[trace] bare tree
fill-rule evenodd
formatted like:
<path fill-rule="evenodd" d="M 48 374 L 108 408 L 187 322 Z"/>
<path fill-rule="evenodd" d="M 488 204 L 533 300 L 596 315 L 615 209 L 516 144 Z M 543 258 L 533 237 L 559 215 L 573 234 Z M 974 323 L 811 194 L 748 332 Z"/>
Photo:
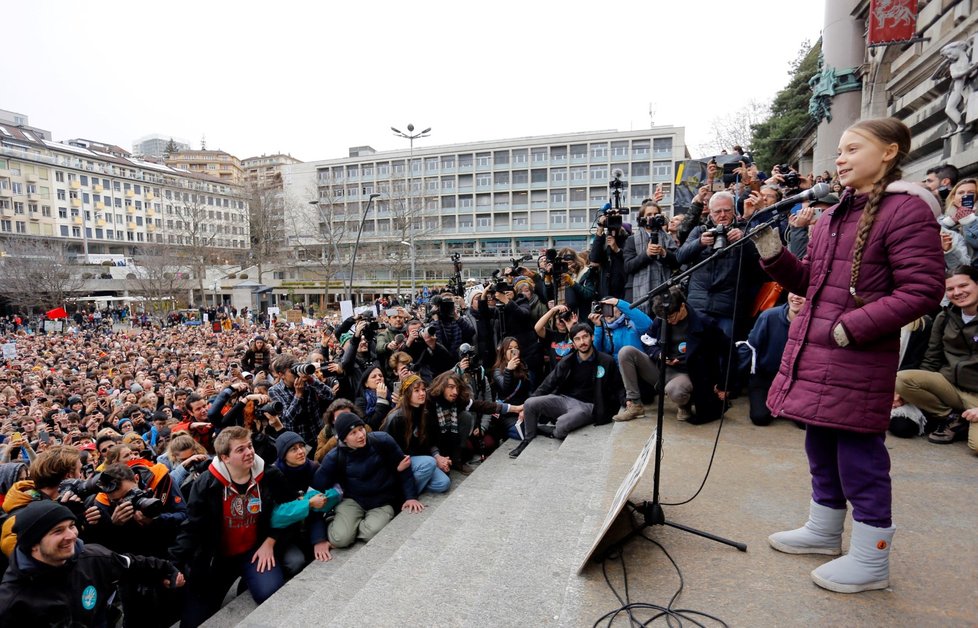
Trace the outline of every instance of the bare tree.
<path fill-rule="evenodd" d="M 380 190 L 387 198 L 382 197 L 378 205 L 378 213 L 383 217 L 386 209 L 390 216 L 389 227 L 385 230 L 385 219 L 381 218 L 380 234 L 383 245 L 381 249 L 396 278 L 396 290 L 400 295 L 402 278 L 411 263 L 411 256 L 415 255 L 415 271 L 422 263 L 420 242 L 438 231 L 437 215 L 428 217 L 424 207 L 429 199 L 423 194 L 421 178 L 405 179 L 392 181 L 388 190 Z"/>
<path fill-rule="evenodd" d="M 289 221 L 287 227 L 291 235 L 288 246 L 296 265 L 327 284 L 336 278 L 343 265 L 343 260 L 349 256 L 342 253 L 346 242 L 352 242 L 359 225 L 359 217 L 347 214 L 340 195 L 341 185 L 328 183 L 320 187 L 315 185 L 308 189 L 300 191 L 297 196 L 285 199 L 288 209 L 285 213 Z"/>
<path fill-rule="evenodd" d="M 170 231 L 197 284 L 202 301 L 204 297 L 204 281 L 207 265 L 217 260 L 215 246 L 218 239 L 218 225 L 211 216 L 215 210 L 205 205 L 206 195 L 195 191 L 185 192 L 178 198 L 174 200 L 174 228 Z M 193 294 L 191 290 L 191 299 L 193 302 Z"/>
<path fill-rule="evenodd" d="M 710 141 L 698 147 L 701 154 L 717 154 L 724 150 L 730 150 L 733 146 L 738 145 L 749 151 L 753 137 L 753 126 L 759 124 L 768 118 L 770 114 L 770 103 L 757 101 L 752 99 L 743 107 L 732 112 L 716 116 L 710 121 L 711 137 Z"/>
<path fill-rule="evenodd" d="M 177 295 L 187 290 L 189 280 L 188 267 L 185 260 L 181 259 L 173 245 L 164 244 L 148 247 L 134 256 L 135 265 L 132 269 L 130 280 L 134 287 L 133 293 L 146 299 L 146 310 L 156 316 L 163 316 L 174 308 Z"/>
<path fill-rule="evenodd" d="M 254 185 L 249 187 L 248 194 L 250 201 L 249 207 L 250 241 L 251 248 L 248 261 L 257 267 L 257 282 L 261 284 L 266 265 L 277 258 L 280 247 L 285 243 L 284 202 L 281 180 L 276 184 L 260 186 Z"/>
<path fill-rule="evenodd" d="M 36 308 L 47 310 L 64 305 L 69 297 L 81 289 L 83 281 L 78 269 L 69 263 L 66 245 L 61 242 L 21 239 L 10 239 L 2 243 L 4 254 L 0 259 L 0 294 L 12 303 L 32 311 Z"/>

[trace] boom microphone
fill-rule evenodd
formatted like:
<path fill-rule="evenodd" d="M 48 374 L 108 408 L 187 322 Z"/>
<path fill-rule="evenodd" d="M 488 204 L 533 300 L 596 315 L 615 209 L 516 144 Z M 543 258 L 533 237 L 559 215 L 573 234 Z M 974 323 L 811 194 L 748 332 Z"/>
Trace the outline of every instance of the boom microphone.
<path fill-rule="evenodd" d="M 755 213 L 751 218 L 773 212 L 787 211 L 799 203 L 808 201 L 811 202 L 823 198 L 831 192 L 831 187 L 827 184 L 822 182 L 816 184 L 811 188 L 793 196 L 784 199 Z"/>

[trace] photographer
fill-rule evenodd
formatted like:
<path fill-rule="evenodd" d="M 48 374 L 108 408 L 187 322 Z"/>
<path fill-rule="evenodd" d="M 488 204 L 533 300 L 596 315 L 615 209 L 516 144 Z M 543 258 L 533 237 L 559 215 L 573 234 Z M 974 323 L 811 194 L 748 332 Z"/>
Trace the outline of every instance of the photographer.
<path fill-rule="evenodd" d="M 675 253 L 677 249 L 675 241 L 665 230 L 666 222 L 657 203 L 651 199 L 646 199 L 639 210 L 638 227 L 626 241 L 623 247 L 623 258 L 625 282 L 625 295 L 613 295 L 630 302 L 642 298 L 654 288 L 667 281 L 678 266 Z M 651 310 L 650 304 L 642 305 L 642 311 L 648 314 Z M 655 194 L 661 198 L 661 188 Z"/>
<path fill-rule="evenodd" d="M 269 398 L 282 404 L 281 420 L 285 429 L 298 433 L 307 444 L 314 445 L 319 431 L 322 427 L 321 415 L 333 398 L 333 392 L 323 383 L 318 381 L 313 375 L 317 366 L 310 364 L 299 364 L 293 355 L 283 354 L 273 360 L 273 370 L 280 380 L 269 389 Z"/>
<path fill-rule="evenodd" d="M 652 320 L 643 312 L 639 309 L 633 309 L 628 302 L 612 297 L 595 304 L 594 311 L 589 317 L 594 329 L 594 346 L 595 350 L 611 355 L 617 365 L 619 352 L 625 347 L 629 346 L 638 348 L 642 346 L 641 337 L 650 327 Z"/>
<path fill-rule="evenodd" d="M 558 251 L 554 249 L 548 249 L 545 254 L 545 259 L 541 260 L 540 265 L 545 274 L 545 278 L 551 298 L 556 304 L 564 304 L 576 312 L 579 318 L 583 319 L 590 313 L 591 303 L 597 292 L 597 282 L 596 273 L 592 273 L 586 258 L 570 248 L 563 248 Z M 515 331 L 507 329 L 507 334 Z"/>
<path fill-rule="evenodd" d="M 535 320 L 530 312 L 529 303 L 522 294 L 517 295 L 510 284 L 498 283 L 491 289 L 486 291 L 486 296 L 493 296 L 498 304 L 494 309 L 494 314 L 500 319 L 499 334 L 515 336 L 524 350 L 523 359 L 530 373 L 531 381 L 540 381 L 542 376 L 543 358 L 534 328 Z M 490 312 L 487 300 L 482 300 L 480 304 L 480 312 Z"/>
<path fill-rule="evenodd" d="M 378 331 L 376 338 L 376 351 L 378 361 L 389 378 L 391 374 L 387 370 L 386 364 L 393 353 L 402 350 L 406 339 L 408 314 L 403 307 L 395 307 L 388 310 L 388 320 L 387 327 Z"/>
<path fill-rule="evenodd" d="M 623 248 L 627 240 L 631 237 L 630 226 L 623 224 L 619 226 L 606 229 L 610 213 L 615 214 L 620 222 L 620 215 L 612 210 L 608 210 L 598 217 L 596 230 L 588 256 L 589 263 L 598 267 L 591 267 L 591 274 L 596 275 L 598 294 L 624 298 L 626 289 L 626 275 Z"/>
<path fill-rule="evenodd" d="M 754 247 L 742 247 L 732 255 L 713 256 L 719 250 L 743 237 L 743 233 L 735 221 L 735 207 L 733 195 L 727 192 L 719 192 L 709 199 L 709 224 L 694 228 L 686 242 L 677 253 L 678 263 L 693 265 L 705 260 L 711 261 L 691 276 L 687 299 L 691 308 L 715 318 L 720 327 L 728 337 L 735 338 L 735 323 L 739 329 L 746 321 L 744 315 L 752 304 L 760 276 L 759 257 Z"/>
<path fill-rule="evenodd" d="M 574 348 L 570 335 L 570 329 L 579 322 L 576 312 L 563 305 L 556 305 L 537 321 L 534 330 L 542 343 L 546 352 L 546 360 L 551 371 L 559 361 L 572 353 Z"/>
<path fill-rule="evenodd" d="M 433 325 L 422 326 L 421 321 L 411 321 L 408 327 L 409 331 L 407 339 L 407 352 L 413 360 L 411 370 L 417 373 L 427 382 L 432 380 L 435 376 L 452 368 L 455 363 L 454 357 L 445 346 L 438 342 Z"/>
<path fill-rule="evenodd" d="M 463 344 L 459 350 L 460 361 L 455 365 L 453 372 L 463 380 L 466 385 L 470 388 L 472 399 L 487 402 L 493 402 L 494 398 L 492 385 L 480 358 L 474 347 L 468 344 Z M 487 437 L 491 422 L 492 413 L 474 413 L 473 428 L 468 439 L 468 447 L 478 453 L 482 460 L 495 448 L 496 439 Z"/>
<path fill-rule="evenodd" d="M 450 294 L 432 296 L 431 303 L 435 309 L 430 326 L 433 334 L 440 344 L 446 348 L 450 354 L 456 355 L 460 346 L 464 343 L 471 344 L 475 343 L 475 330 L 464 317 L 459 317 L 456 311 L 455 302 Z"/>
<path fill-rule="evenodd" d="M 279 418 L 285 407 L 279 402 L 273 401 L 269 395 L 256 392 L 249 392 L 246 386 L 239 382 L 234 384 L 240 391 L 231 407 L 224 415 L 211 418 L 220 429 L 232 426 L 244 427 L 252 431 L 252 440 L 255 451 L 267 464 L 272 464 L 276 458 L 275 438 L 286 429 Z"/>
<path fill-rule="evenodd" d="M 109 465 L 96 477 L 96 484 L 100 491 L 94 498 L 94 505 L 101 514 L 100 522 L 91 528 L 90 540 L 119 553 L 135 553 L 163 558 L 167 556 L 168 549 L 176 538 L 179 527 L 187 517 L 186 505 L 179 487 L 174 485 L 165 465 L 159 463 L 151 464 L 139 458 L 126 463 L 120 462 Z"/>

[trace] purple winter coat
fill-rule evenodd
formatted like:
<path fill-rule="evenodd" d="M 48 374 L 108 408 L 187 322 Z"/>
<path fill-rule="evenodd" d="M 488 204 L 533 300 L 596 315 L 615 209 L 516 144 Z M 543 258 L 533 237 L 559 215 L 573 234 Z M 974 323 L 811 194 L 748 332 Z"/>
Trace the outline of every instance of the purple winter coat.
<path fill-rule="evenodd" d="M 906 193 L 886 193 L 865 246 L 856 292 L 865 301 L 862 308 L 857 307 L 849 286 L 857 224 L 869 196 L 847 189 L 838 205 L 826 210 L 814 227 L 806 258 L 802 262 L 785 249 L 779 255 L 762 263 L 766 271 L 789 291 L 807 296 L 807 302 L 791 325 L 779 372 L 772 383 L 767 402 L 773 414 L 819 426 L 868 433 L 883 433 L 888 427 L 898 365 L 900 327 L 939 307 L 944 291 L 944 262 L 937 220 L 922 194 L 930 193 L 914 185 L 917 196 Z M 832 337 L 832 329 L 841 322 L 851 342 L 845 347 L 839 347 Z"/>

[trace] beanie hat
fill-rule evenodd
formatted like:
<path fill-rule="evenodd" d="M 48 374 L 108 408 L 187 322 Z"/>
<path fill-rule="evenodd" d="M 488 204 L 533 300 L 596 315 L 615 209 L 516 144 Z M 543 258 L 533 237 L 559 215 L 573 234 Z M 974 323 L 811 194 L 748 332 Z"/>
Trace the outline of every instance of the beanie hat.
<path fill-rule="evenodd" d="M 135 393 L 143 392 L 143 388 L 140 384 L 136 383 L 133 383 L 130 388 L 130 392 Z"/>
<path fill-rule="evenodd" d="M 520 277 L 513 282 L 513 288 L 514 292 L 518 293 L 522 290 L 524 286 L 529 286 L 530 290 L 532 291 L 534 287 L 533 282 L 529 278 L 525 277 Z"/>
<path fill-rule="evenodd" d="M 295 444 L 300 443 L 305 444 L 303 438 L 296 433 L 291 431 L 285 431 L 276 437 L 275 444 L 278 459 L 284 459 L 286 454 Z"/>
<path fill-rule="evenodd" d="M 481 285 L 480 286 L 469 288 L 465 293 L 465 305 L 470 307 L 472 301 L 477 295 L 481 298 L 484 291 Z"/>
<path fill-rule="evenodd" d="M 17 511 L 13 530 L 17 535 L 17 546 L 28 554 L 32 548 L 39 543 L 48 532 L 58 524 L 66 520 L 76 521 L 75 516 L 69 509 L 57 502 L 50 500 L 44 500 L 31 503 Z"/>
<path fill-rule="evenodd" d="M 346 332 L 340 336 L 339 341 L 341 347 L 346 344 L 346 342 L 352 338 L 354 333 L 350 332 Z"/>
<path fill-rule="evenodd" d="M 337 437 L 340 442 L 345 442 L 346 438 L 353 429 L 364 424 L 361 418 L 356 414 L 349 412 L 343 412 L 335 419 L 334 427 Z"/>

